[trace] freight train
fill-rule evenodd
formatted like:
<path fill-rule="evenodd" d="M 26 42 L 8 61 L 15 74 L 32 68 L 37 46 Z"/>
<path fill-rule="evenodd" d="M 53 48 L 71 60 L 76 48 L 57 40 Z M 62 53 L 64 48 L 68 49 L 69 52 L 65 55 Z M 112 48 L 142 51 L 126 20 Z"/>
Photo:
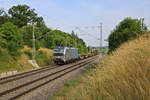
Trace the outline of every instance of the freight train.
<path fill-rule="evenodd" d="M 72 62 L 76 60 L 83 59 L 87 58 L 88 57 L 96 55 L 96 53 L 93 53 L 93 52 L 86 55 L 78 55 L 78 49 L 73 47 L 56 47 L 55 49 L 54 47 L 53 58 L 54 63 L 59 64 L 64 64 Z"/>

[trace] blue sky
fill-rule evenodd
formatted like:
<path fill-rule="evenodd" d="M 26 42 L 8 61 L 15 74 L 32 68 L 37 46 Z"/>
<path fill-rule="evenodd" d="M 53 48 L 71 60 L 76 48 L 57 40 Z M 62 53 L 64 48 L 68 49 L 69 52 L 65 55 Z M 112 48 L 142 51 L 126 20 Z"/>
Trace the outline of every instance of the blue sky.
<path fill-rule="evenodd" d="M 99 37 L 100 30 L 98 26 L 99 26 L 102 21 L 103 25 L 103 40 L 108 38 L 108 37 L 110 33 L 116 26 L 121 21 L 125 18 L 127 17 L 138 18 L 145 18 L 145 22 L 150 28 L 150 12 L 149 14 L 150 8 L 150 0 L 0 0 L 0 8 L 5 8 L 3 9 L 7 10 L 14 5 L 21 4 L 26 4 L 35 9 L 39 16 L 43 16 L 47 26 L 53 29 L 57 28 L 61 30 L 69 33 L 73 30 L 77 33 L 79 37 L 83 38 L 87 45 L 98 46 L 100 42 L 96 39 Z M 106 44 L 108 43 L 103 41 L 103 45 L 108 45 Z"/>

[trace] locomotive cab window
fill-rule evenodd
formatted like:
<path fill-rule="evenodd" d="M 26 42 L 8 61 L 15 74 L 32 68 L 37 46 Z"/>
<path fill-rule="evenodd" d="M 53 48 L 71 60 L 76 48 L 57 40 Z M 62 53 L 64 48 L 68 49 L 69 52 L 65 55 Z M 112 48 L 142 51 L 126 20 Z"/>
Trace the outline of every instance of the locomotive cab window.
<path fill-rule="evenodd" d="M 57 53 L 63 53 L 64 51 L 64 49 L 54 49 L 54 52 Z"/>

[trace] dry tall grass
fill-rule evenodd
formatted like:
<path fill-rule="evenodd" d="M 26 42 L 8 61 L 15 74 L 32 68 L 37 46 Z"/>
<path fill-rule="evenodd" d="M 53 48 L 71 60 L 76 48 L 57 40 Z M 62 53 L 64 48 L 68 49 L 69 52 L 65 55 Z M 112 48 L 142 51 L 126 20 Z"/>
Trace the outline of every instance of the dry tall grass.
<path fill-rule="evenodd" d="M 29 47 L 25 45 L 23 49 L 19 49 L 21 50 L 19 51 L 23 53 L 24 51 L 28 51 L 32 52 L 32 48 Z"/>
<path fill-rule="evenodd" d="M 52 50 L 45 48 L 40 48 L 39 51 L 42 51 L 47 54 L 45 55 L 49 58 L 51 58 L 53 55 L 53 50 Z"/>
<path fill-rule="evenodd" d="M 0 56 L 0 73 L 3 72 L 5 72 L 15 70 L 20 71 L 24 71 L 36 68 L 32 66 L 28 61 L 28 60 L 32 59 L 32 48 L 31 48 L 27 46 L 23 46 L 25 47 L 19 50 L 20 52 L 20 56 L 17 57 L 17 60 L 16 60 L 9 54 L 7 50 L 3 49 L 1 49 Z M 40 48 L 40 49 L 36 51 L 36 58 L 35 58 L 40 67 L 42 67 L 46 66 L 50 64 L 53 64 L 52 58 L 53 54 L 53 51 L 49 49 L 45 48 Z"/>
<path fill-rule="evenodd" d="M 53 55 L 53 50 L 52 50 L 45 48 L 41 48 L 37 51 L 41 51 L 45 53 L 48 58 L 52 57 Z M 28 47 L 29 46 L 24 46 L 24 48 L 20 50 L 21 52 L 28 51 L 32 53 L 32 48 Z"/>
<path fill-rule="evenodd" d="M 45 48 L 40 48 L 40 49 L 36 51 L 36 60 L 39 65 L 39 66 L 43 67 L 48 65 L 49 64 L 53 64 L 52 59 L 53 54 L 53 50 L 52 50 Z M 21 60 L 25 62 L 26 63 L 22 65 L 26 66 L 28 62 L 28 60 L 32 58 L 32 48 L 28 47 L 29 46 L 24 46 L 24 48 L 19 51 L 22 53 L 22 58 L 25 58 L 23 59 L 19 59 L 20 62 Z M 40 53 L 41 51 L 42 53 L 43 54 Z"/>
<path fill-rule="evenodd" d="M 124 44 L 116 51 L 106 59 L 102 62 L 102 64 L 97 67 L 93 72 L 85 78 L 84 79 L 85 84 L 83 85 L 81 90 L 77 92 L 80 92 L 75 97 L 71 97 L 71 100 L 150 100 L 150 35 L 147 34 L 137 39 Z"/>

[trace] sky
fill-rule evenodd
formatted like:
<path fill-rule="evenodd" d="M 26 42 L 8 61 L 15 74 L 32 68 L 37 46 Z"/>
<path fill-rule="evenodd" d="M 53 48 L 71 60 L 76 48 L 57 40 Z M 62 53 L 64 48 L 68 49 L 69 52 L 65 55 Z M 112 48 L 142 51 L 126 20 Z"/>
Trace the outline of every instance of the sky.
<path fill-rule="evenodd" d="M 10 8 L 15 5 L 22 4 L 26 4 L 32 8 L 34 8 L 36 13 L 38 13 L 38 15 L 43 17 L 45 22 L 47 26 L 53 29 L 57 29 L 61 30 L 65 32 L 71 33 L 72 30 L 81 38 L 85 41 L 88 46 L 99 46 L 100 28 L 100 23 L 102 23 L 103 27 L 102 29 L 103 33 L 102 37 L 103 39 L 103 46 L 107 46 L 108 45 L 107 41 L 105 41 L 113 30 L 118 25 L 120 21 L 127 17 L 136 18 L 138 19 L 143 18 L 145 19 L 145 23 L 148 27 L 150 30 L 150 12 L 149 14 L 150 8 L 150 0 L 0 0 L 0 8 L 4 8 L 6 11 Z"/>

